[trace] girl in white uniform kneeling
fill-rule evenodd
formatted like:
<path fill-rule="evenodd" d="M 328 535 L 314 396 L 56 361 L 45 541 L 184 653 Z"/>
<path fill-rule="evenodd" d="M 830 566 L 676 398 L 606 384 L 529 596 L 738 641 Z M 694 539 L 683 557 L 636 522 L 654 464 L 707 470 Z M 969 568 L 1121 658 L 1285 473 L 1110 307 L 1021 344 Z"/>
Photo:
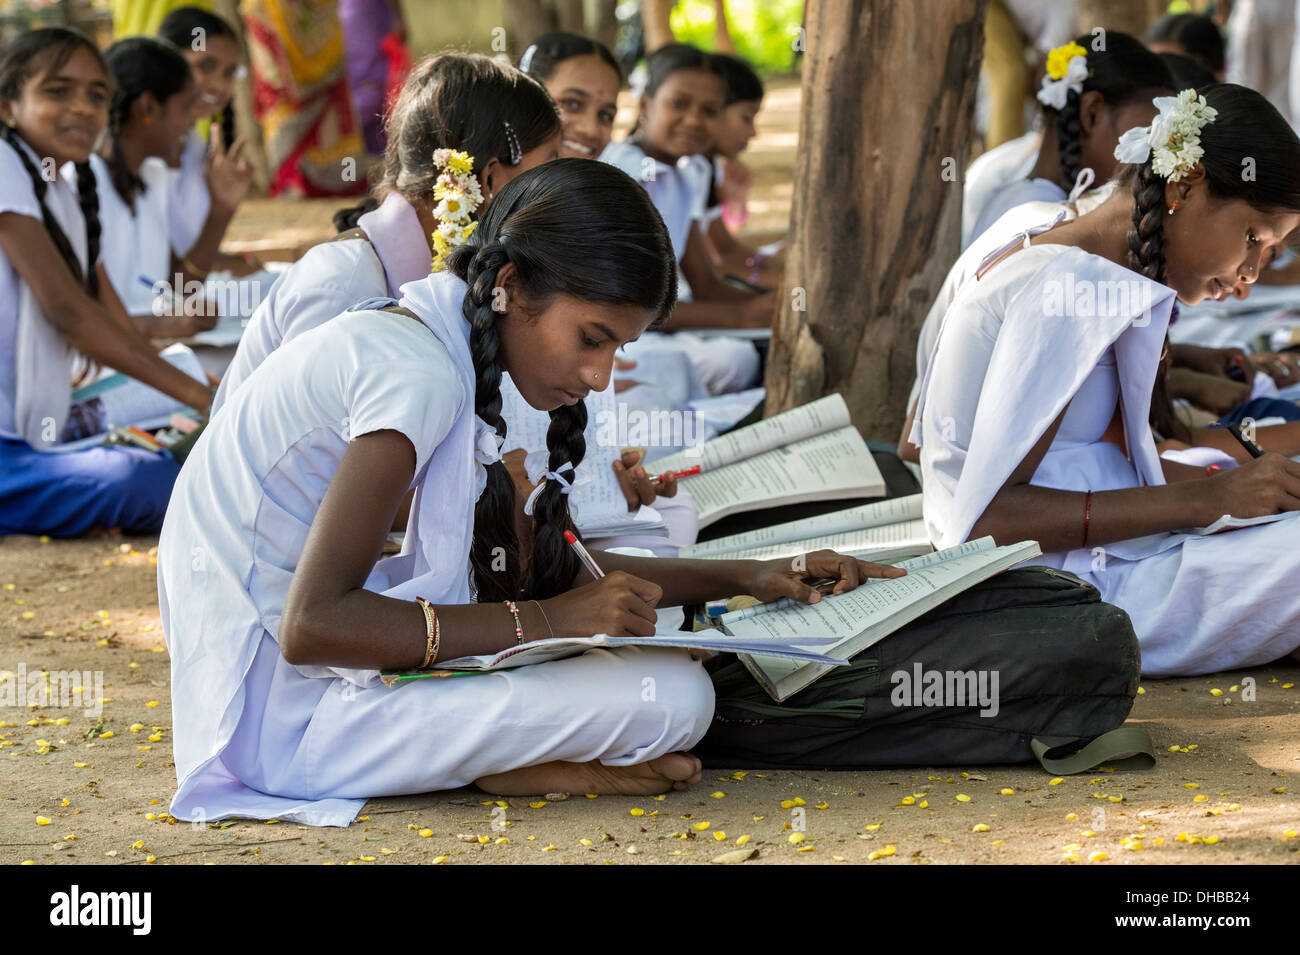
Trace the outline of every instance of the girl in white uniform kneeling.
<path fill-rule="evenodd" d="M 416 681 L 388 689 L 378 681 L 378 669 L 418 667 L 548 636 L 653 634 L 655 604 L 682 604 L 734 593 L 818 599 L 786 563 L 647 560 L 602 554 L 605 578 L 591 583 L 562 538 L 571 525 L 563 492 L 583 454 L 584 394 L 608 381 L 616 348 L 667 317 L 675 298 L 674 265 L 668 235 L 643 190 L 626 175 L 604 164 L 572 159 L 550 162 L 517 177 L 500 193 L 468 241 L 447 256 L 445 269 L 405 288 L 404 309 L 360 310 L 328 322 L 273 352 L 211 421 L 180 477 L 160 544 L 159 599 L 172 656 L 175 756 L 179 786 L 171 811 L 180 818 L 279 817 L 320 825 L 346 825 L 368 797 L 439 790 L 475 783 L 491 792 L 649 793 L 684 787 L 700 778 L 699 761 L 684 753 L 704 735 L 714 706 L 709 678 L 689 653 L 665 648 L 606 651 L 475 678 Z M 508 424 L 501 418 L 500 377 L 507 372 L 532 407 L 551 409 L 549 478 L 526 526 L 499 451 Z M 823 552 L 809 557 L 807 574 L 839 577 L 842 591 L 867 574 L 897 576 L 900 572 Z M 404 554 L 375 565 L 400 500 L 417 488 Z"/>

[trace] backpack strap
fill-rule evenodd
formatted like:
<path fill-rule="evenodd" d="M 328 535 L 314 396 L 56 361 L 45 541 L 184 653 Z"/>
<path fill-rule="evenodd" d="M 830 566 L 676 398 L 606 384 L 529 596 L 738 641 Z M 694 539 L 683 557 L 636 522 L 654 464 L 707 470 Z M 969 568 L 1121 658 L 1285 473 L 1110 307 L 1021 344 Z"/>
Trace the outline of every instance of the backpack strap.
<path fill-rule="evenodd" d="M 1070 775 L 1087 771 L 1104 764 L 1120 770 L 1149 770 L 1155 765 L 1154 746 L 1146 730 L 1134 725 L 1126 725 L 1102 734 L 1080 748 L 1080 740 L 1056 737 L 1033 737 L 1030 742 L 1031 750 L 1045 770 L 1054 775 Z"/>

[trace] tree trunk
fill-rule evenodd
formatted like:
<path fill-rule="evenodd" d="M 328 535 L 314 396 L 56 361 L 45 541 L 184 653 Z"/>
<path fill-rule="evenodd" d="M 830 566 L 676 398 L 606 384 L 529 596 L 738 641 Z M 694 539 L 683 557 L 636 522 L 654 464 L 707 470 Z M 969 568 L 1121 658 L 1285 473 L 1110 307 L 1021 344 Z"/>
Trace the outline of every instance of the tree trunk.
<path fill-rule="evenodd" d="M 915 345 L 920 325 L 959 250 L 963 174 L 972 133 L 973 104 L 982 48 L 986 0 L 929 0 L 925 2 L 809 0 L 805 11 L 806 47 L 788 262 L 766 375 L 767 413 L 771 415 L 839 390 L 864 437 L 892 439 L 899 433 L 915 368 Z"/>

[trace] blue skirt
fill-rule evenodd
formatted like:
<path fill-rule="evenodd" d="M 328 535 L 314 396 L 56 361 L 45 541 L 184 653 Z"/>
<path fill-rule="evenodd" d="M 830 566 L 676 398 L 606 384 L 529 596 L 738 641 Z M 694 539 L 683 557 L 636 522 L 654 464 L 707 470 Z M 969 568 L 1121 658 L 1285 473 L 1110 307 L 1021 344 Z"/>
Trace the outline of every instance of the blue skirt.
<path fill-rule="evenodd" d="M 21 534 L 75 537 L 97 527 L 118 528 L 127 533 L 154 533 L 160 530 L 179 467 L 168 451 L 153 452 L 122 445 L 108 445 L 67 453 L 41 453 L 20 439 L 0 437 L 0 535 Z"/>

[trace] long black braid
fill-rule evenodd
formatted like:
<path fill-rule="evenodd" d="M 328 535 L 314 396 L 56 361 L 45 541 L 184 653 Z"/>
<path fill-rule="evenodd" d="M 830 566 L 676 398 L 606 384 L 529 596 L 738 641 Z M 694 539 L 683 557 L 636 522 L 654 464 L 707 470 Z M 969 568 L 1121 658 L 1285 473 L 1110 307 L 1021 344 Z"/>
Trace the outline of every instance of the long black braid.
<path fill-rule="evenodd" d="M 1056 112 L 1054 125 L 1057 136 L 1060 166 L 1060 184 L 1068 193 L 1072 191 L 1081 168 L 1082 147 L 1079 111 L 1080 101 L 1079 93 L 1069 90 L 1064 108 Z"/>
<path fill-rule="evenodd" d="M 1166 180 L 1153 170 L 1152 159 L 1148 159 L 1137 168 L 1132 180 L 1133 203 L 1131 212 L 1132 226 L 1127 235 L 1131 269 L 1153 281 L 1164 285 L 1166 269 L 1164 226 Z M 1169 361 L 1166 353 L 1159 366 L 1153 390 L 1149 423 L 1161 436 L 1187 442 L 1191 439 L 1190 429 L 1177 417 L 1168 388 Z"/>
<path fill-rule="evenodd" d="M 43 223 L 55 247 L 77 281 L 89 290 L 92 295 L 97 295 L 97 285 L 89 246 L 93 235 L 95 257 L 98 253 L 99 228 L 97 199 L 93 199 L 93 230 L 91 216 L 87 217 L 88 263 L 92 263 L 88 269 L 84 270 L 69 239 L 44 200 L 47 193 L 49 183 L 24 149 L 22 140 L 14 127 L 0 122 L 0 135 L 16 152 L 31 180 L 34 191 L 41 208 Z M 95 197 L 94 177 L 87 164 L 79 164 L 77 168 L 79 188 L 83 213 L 87 208 L 87 188 L 84 183 L 87 178 L 91 180 L 89 191 L 91 197 Z"/>
<path fill-rule="evenodd" d="M 146 185 L 139 175 L 129 168 L 121 147 L 121 139 L 134 104 L 144 93 L 150 93 L 160 105 L 193 82 L 190 66 L 174 45 L 164 40 L 138 36 L 120 40 L 113 44 L 103 55 L 114 80 L 114 91 L 109 110 L 108 142 L 106 160 L 114 188 L 128 205 L 134 208 L 134 198 L 145 191 Z"/>

